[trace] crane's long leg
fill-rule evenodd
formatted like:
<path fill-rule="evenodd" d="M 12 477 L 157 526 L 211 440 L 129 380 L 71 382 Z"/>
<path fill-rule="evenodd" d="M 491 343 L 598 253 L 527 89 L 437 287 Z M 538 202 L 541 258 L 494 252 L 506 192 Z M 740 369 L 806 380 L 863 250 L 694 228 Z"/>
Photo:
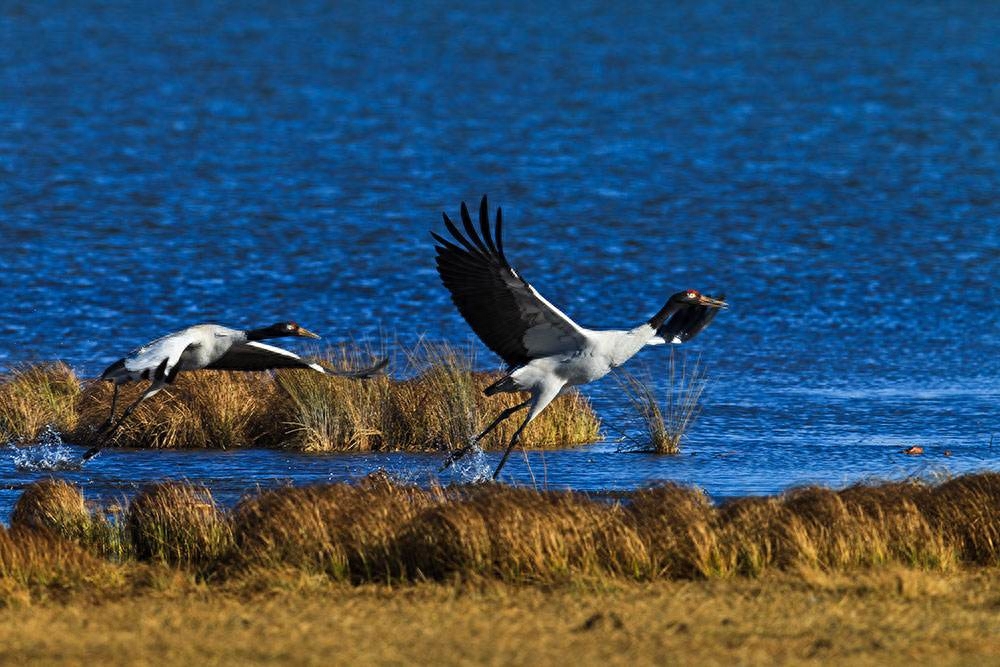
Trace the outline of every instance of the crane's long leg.
<path fill-rule="evenodd" d="M 118 420 L 106 430 L 100 442 L 85 452 L 81 460 L 81 464 L 87 461 L 97 455 L 116 432 L 124 421 L 138 406 L 142 401 L 153 396 L 165 387 L 164 380 L 158 380 L 153 382 L 147 390 L 134 402 L 124 411 Z M 113 402 L 113 404 L 117 395 L 117 385 L 116 392 Z"/>
<path fill-rule="evenodd" d="M 527 425 L 539 414 L 543 411 L 548 404 L 557 397 L 565 384 L 561 382 L 558 384 L 551 384 L 545 387 L 530 399 L 531 407 L 528 414 L 522 423 L 515 432 L 504 453 L 493 475 L 493 480 L 497 479 L 513 448 L 520 438 L 521 434 Z"/>
<path fill-rule="evenodd" d="M 490 432 L 498 426 L 503 421 L 517 412 L 527 407 L 531 404 L 532 399 L 529 399 L 524 402 L 502 411 L 494 421 L 475 437 L 471 443 L 451 453 L 443 466 L 439 469 L 439 473 L 445 470 L 468 453 L 468 451 Z"/>
<path fill-rule="evenodd" d="M 114 419 L 119 391 L 119 384 L 115 382 L 111 405 L 110 414 L 107 420 L 98 428 L 98 432 L 102 432 L 111 427 L 114 422 Z"/>
<path fill-rule="evenodd" d="M 497 479 L 513 448 L 518 441 L 523 430 L 531 420 L 533 415 L 529 414 L 515 432 L 492 476 L 493 481 Z"/>

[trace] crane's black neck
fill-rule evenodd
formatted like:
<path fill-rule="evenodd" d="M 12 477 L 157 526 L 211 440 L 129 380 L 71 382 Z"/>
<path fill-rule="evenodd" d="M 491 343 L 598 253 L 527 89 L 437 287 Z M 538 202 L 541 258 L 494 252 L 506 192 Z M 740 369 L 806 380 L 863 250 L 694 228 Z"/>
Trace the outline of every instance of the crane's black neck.
<path fill-rule="evenodd" d="M 681 302 L 672 296 L 657 313 L 648 320 L 648 323 L 654 330 L 658 330 L 664 323 L 668 319 L 684 306 Z"/>
<path fill-rule="evenodd" d="M 258 341 L 282 337 L 290 335 L 289 331 L 280 324 L 246 331 L 246 336 L 248 341 Z"/>

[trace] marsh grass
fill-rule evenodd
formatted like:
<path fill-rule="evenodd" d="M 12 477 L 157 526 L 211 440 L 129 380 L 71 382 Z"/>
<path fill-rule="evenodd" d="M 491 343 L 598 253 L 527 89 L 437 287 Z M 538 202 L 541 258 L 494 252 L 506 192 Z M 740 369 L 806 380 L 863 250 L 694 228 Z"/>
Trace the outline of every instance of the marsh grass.
<path fill-rule="evenodd" d="M 240 502 L 232 512 L 236 546 L 230 566 L 239 570 L 296 568 L 311 573 L 323 574 L 339 581 L 397 580 L 405 577 L 407 571 L 396 541 L 397 534 L 423 510 L 440 499 L 440 490 L 425 491 L 415 487 L 396 483 L 382 473 L 376 473 L 362 481 L 359 485 L 321 485 L 263 491 Z"/>
<path fill-rule="evenodd" d="M 37 439 L 46 427 L 50 426 L 59 432 L 66 433 L 74 428 L 77 421 L 76 402 L 81 391 L 81 385 L 74 373 L 65 363 L 56 363 L 21 367 L 0 378 L 0 443 L 15 440 L 29 442 Z"/>
<path fill-rule="evenodd" d="M 50 423 L 67 439 L 84 446 L 104 445 L 143 448 L 200 448 L 281 447 L 307 451 L 434 451 L 464 446 L 496 413 L 524 399 L 518 395 L 483 396 L 482 390 L 500 375 L 472 371 L 472 355 L 452 347 L 421 344 L 405 353 L 403 381 L 381 375 L 362 380 L 326 376 L 306 370 L 284 370 L 273 373 L 206 371 L 180 374 L 175 384 L 142 403 L 107 442 L 98 430 L 108 417 L 114 388 L 109 382 L 91 381 L 82 390 L 72 371 L 63 365 L 31 367 L 16 372 L 0 385 L 0 432 L 9 439 L 32 440 Z M 600 423 L 586 399 L 572 392 L 557 399 L 525 432 L 522 441 L 528 448 L 561 447 L 598 440 Z M 370 351 L 348 346 L 327 350 L 317 360 L 334 368 L 354 368 L 371 365 L 376 356 Z M 120 388 L 118 414 L 139 397 L 147 383 L 141 382 Z M 488 447 L 501 447 L 513 433 L 517 420 L 510 420 L 482 444 Z"/>
<path fill-rule="evenodd" d="M 679 367 L 674 350 L 671 346 L 664 391 L 658 392 L 651 377 L 641 378 L 623 371 L 616 375 L 620 386 L 631 404 L 638 413 L 647 441 L 631 451 L 653 452 L 663 454 L 679 454 L 681 441 L 701 411 L 701 398 L 707 383 L 707 376 L 699 358 L 689 364 L 686 354 L 682 354 Z"/>
<path fill-rule="evenodd" d="M 234 539 L 229 520 L 217 507 L 209 490 L 205 487 L 177 482 L 165 482 L 146 486 L 130 503 L 125 516 L 125 531 L 130 541 L 131 552 L 138 560 L 146 560 L 189 568 L 205 573 L 230 551 Z"/>
<path fill-rule="evenodd" d="M 486 398 L 481 391 L 498 378 L 500 374 L 473 372 L 473 354 L 450 346 L 421 343 L 404 353 L 403 381 L 382 376 L 360 381 L 302 373 L 279 373 L 277 381 L 289 400 L 275 407 L 280 420 L 290 427 L 285 437 L 287 446 L 308 451 L 354 450 L 359 451 L 391 450 L 420 451 L 451 449 L 464 446 L 496 413 L 521 401 L 523 397 L 506 394 Z M 528 448 L 558 447 L 595 441 L 599 436 L 599 421 L 587 401 L 575 392 L 559 398 L 526 429 L 522 440 Z M 482 443 L 487 447 L 502 447 L 512 435 L 517 424 L 510 420 Z M 349 352 L 340 352 L 340 359 L 328 357 L 324 360 L 337 368 L 364 365 Z"/>
<path fill-rule="evenodd" d="M 969 474 L 934 487 L 911 482 L 856 486 L 839 491 L 817 487 L 798 488 L 778 496 L 740 499 L 716 506 L 699 490 L 669 484 L 637 492 L 624 502 L 593 499 L 578 493 L 492 485 L 419 488 L 378 473 L 352 485 L 340 484 L 270 489 L 247 496 L 232 511 L 219 510 L 207 488 L 174 482 L 144 488 L 118 520 L 119 531 L 83 529 L 88 513 L 77 490 L 63 482 L 37 483 L 18 504 L 13 529 L 0 535 L 0 579 L 10 576 L 19 584 L 88 576 L 96 561 L 145 562 L 176 567 L 206 581 L 231 581 L 292 572 L 350 583 L 420 581 L 498 581 L 520 584 L 759 577 L 778 570 L 812 579 L 820 575 L 895 567 L 931 571 L 1000 566 L 1000 473 Z M 89 519 L 94 526 L 105 520 L 99 511 Z"/>
<path fill-rule="evenodd" d="M 180 374 L 175 383 L 141 404 L 113 435 L 111 444 L 140 448 L 229 448 L 245 446 L 272 446 L 281 441 L 282 432 L 269 413 L 276 400 L 276 387 L 270 376 L 264 373 L 243 373 L 223 371 L 202 371 L 197 373 Z M 76 427 L 67 435 L 76 443 L 90 446 L 102 440 L 97 428 L 108 418 L 113 390 L 112 384 L 105 382 L 92 382 L 84 391 L 79 400 L 79 420 Z M 146 383 L 137 383 L 120 388 L 118 414 L 142 394 Z"/>

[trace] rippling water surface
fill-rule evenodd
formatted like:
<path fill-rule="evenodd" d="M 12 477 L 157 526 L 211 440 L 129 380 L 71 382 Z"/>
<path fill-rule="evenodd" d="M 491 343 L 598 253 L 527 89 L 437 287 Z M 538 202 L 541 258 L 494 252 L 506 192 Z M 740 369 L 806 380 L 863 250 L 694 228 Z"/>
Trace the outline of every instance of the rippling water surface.
<path fill-rule="evenodd" d="M 293 317 L 331 341 L 467 341 L 470 334 L 436 279 L 429 230 L 440 228 L 440 212 L 485 193 L 505 210 L 508 256 L 545 295 L 587 326 L 621 326 L 647 318 L 673 290 L 725 291 L 733 307 L 689 347 L 711 375 L 703 412 L 677 458 L 618 453 L 617 438 L 638 436 L 636 418 L 610 377 L 586 389 L 606 425 L 606 441 L 576 450 L 513 457 L 506 471 L 517 482 L 601 491 L 675 480 L 701 485 L 717 497 L 769 492 L 810 481 L 841 485 L 860 479 L 1000 468 L 1000 309 L 996 306 L 1000 281 L 1000 6 L 977 2 L 799 3 L 790 6 L 704 1 L 637 5 L 425 2 L 398 9 L 377 3 L 17 2 L 0 4 L 0 367 L 61 358 L 89 377 L 139 343 L 200 320 L 250 326 Z M 165 475 L 205 481 L 228 499 L 259 484 L 357 478 L 381 466 L 425 482 L 439 461 L 431 456 L 115 451 L 66 476 L 96 494 L 112 495 Z M 1 506 L 8 509 L 20 487 L 80 453 L 72 445 L 0 450 Z M 667 364 L 663 349 L 648 349 L 633 364 L 663 378 Z M 926 448 L 921 458 L 900 453 L 910 443 Z M 481 348 L 481 367 L 497 361 Z"/>

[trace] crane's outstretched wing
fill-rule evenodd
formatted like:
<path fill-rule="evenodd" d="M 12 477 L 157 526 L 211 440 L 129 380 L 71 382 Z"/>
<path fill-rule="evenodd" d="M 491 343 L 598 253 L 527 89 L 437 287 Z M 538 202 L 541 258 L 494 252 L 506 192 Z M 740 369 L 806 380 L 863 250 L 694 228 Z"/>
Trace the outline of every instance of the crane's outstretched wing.
<path fill-rule="evenodd" d="M 108 379 L 115 379 L 110 376 L 123 375 L 132 380 L 139 379 L 165 379 L 171 383 L 176 376 L 181 357 L 189 346 L 198 344 L 191 339 L 190 328 L 163 336 L 133 351 L 126 357 L 107 369 L 101 377 Z"/>
<path fill-rule="evenodd" d="M 484 194 L 479 209 L 479 233 L 474 226 L 465 203 L 460 206 L 465 234 L 443 213 L 444 222 L 455 241 L 449 241 L 434 233 L 437 269 L 458 310 L 481 340 L 511 367 L 522 365 L 534 358 L 579 348 L 585 340 L 584 331 L 566 315 L 545 299 L 510 266 L 504 254 L 502 238 L 502 209 L 497 209 L 495 231 L 491 229 L 487 200 Z"/>
<path fill-rule="evenodd" d="M 681 309 L 663 324 L 657 331 L 656 335 L 665 343 L 681 344 L 691 339 L 709 325 L 721 309 L 717 307 L 704 305 L 692 305 Z M 725 299 L 724 295 L 720 295 L 717 299 L 721 301 Z"/>
<path fill-rule="evenodd" d="M 340 371 L 327 369 L 317 363 L 310 362 L 296 354 L 287 350 L 255 341 L 234 344 L 221 358 L 206 367 L 213 370 L 226 370 L 253 371 L 286 368 L 308 368 L 328 375 L 361 378 L 373 376 L 383 370 L 388 363 L 388 358 L 383 359 L 373 366 L 361 369 Z"/>
<path fill-rule="evenodd" d="M 326 372 L 324 368 L 318 364 L 307 361 L 298 355 L 287 350 L 255 341 L 233 344 L 225 354 L 205 368 L 216 370 L 256 371 L 283 368 L 308 368 L 320 372 Z"/>

